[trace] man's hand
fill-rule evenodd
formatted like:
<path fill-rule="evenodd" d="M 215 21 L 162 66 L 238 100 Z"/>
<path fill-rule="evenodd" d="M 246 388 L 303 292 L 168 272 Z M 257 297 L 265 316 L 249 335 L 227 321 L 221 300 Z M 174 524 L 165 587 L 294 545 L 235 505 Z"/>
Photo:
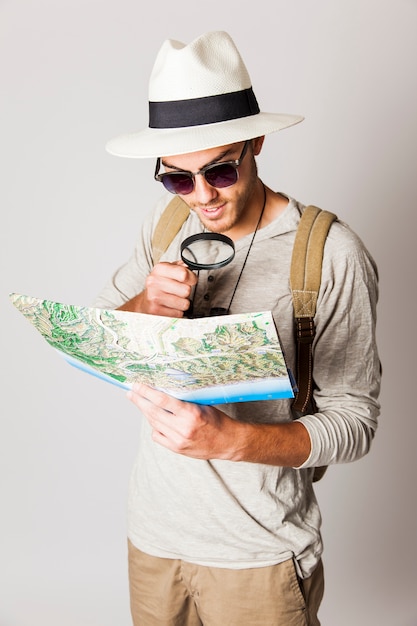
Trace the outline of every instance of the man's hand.
<path fill-rule="evenodd" d="M 124 310 L 178 318 L 183 317 L 185 312 L 189 309 L 193 289 L 197 283 L 197 276 L 180 261 L 175 263 L 171 263 L 163 262 L 156 265 L 146 279 L 145 290 L 118 308 Z"/>
<path fill-rule="evenodd" d="M 201 459 L 224 459 L 235 460 L 236 450 L 235 422 L 224 413 L 214 407 L 185 402 L 142 384 L 135 384 L 132 391 L 128 393 L 128 398 L 139 408 L 150 424 L 153 430 L 153 441 L 179 454 Z"/>
<path fill-rule="evenodd" d="M 247 423 L 234 420 L 215 407 L 184 402 L 145 385 L 136 383 L 128 393 L 128 397 L 141 411 L 153 429 L 153 441 L 176 453 L 203 460 L 216 459 L 251 462 L 294 467 L 302 465 L 307 459 L 310 453 L 311 445 L 309 435 L 303 424 L 296 421 L 288 423 L 270 424 Z"/>

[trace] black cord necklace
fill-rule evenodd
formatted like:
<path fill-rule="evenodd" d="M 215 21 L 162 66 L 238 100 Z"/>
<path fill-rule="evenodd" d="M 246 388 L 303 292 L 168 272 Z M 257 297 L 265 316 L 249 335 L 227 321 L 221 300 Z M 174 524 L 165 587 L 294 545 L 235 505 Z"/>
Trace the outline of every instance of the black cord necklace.
<path fill-rule="evenodd" d="M 211 316 L 215 316 L 228 315 L 235 295 L 249 256 L 251 250 L 262 220 L 267 200 L 267 194 L 265 185 L 261 182 L 264 195 L 262 208 L 254 231 L 242 266 L 240 270 L 239 275 L 235 284 L 232 295 L 227 308 L 221 307 L 211 307 L 209 314 Z M 194 317 L 194 308 L 195 292 L 193 297 L 190 302 L 190 306 L 187 312 L 187 317 L 192 318 Z M 200 272 L 198 269 L 197 274 L 197 285 L 195 290 L 197 290 Z"/>
<path fill-rule="evenodd" d="M 255 229 L 245 258 L 242 266 L 236 283 L 226 312 L 229 314 L 231 305 L 232 303 L 238 286 L 244 270 L 252 247 L 254 242 L 255 237 L 257 233 L 262 220 L 266 204 L 267 197 L 266 188 L 264 184 L 262 183 L 263 190 L 264 194 L 263 204 L 259 218 Z"/>

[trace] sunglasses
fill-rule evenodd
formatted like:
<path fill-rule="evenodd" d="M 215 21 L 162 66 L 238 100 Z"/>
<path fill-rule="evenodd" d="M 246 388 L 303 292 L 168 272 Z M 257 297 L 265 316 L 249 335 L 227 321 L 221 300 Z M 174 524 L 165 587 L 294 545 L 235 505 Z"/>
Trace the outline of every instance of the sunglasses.
<path fill-rule="evenodd" d="M 250 140 L 246 140 L 241 154 L 238 159 L 211 164 L 204 167 L 197 172 L 183 171 L 178 171 L 159 173 L 161 162 L 160 157 L 157 160 L 154 177 L 157 181 L 161 182 L 168 191 L 174 194 L 185 195 L 189 194 L 195 189 L 195 176 L 202 175 L 210 186 L 217 188 L 225 188 L 234 185 L 238 179 L 238 169 L 246 153 Z"/>

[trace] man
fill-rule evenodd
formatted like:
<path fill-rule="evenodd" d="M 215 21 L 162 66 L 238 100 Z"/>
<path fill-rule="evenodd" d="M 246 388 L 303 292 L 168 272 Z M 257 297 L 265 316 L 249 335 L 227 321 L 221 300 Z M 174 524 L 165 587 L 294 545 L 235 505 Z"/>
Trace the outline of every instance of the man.
<path fill-rule="evenodd" d="M 375 342 L 375 311 L 377 296 L 377 276 L 374 262 L 358 238 L 344 223 L 333 223 L 325 247 L 314 351 L 315 412 L 300 417 L 293 413 L 290 400 L 249 402 L 215 407 L 186 403 L 138 383 L 128 395 L 144 416 L 139 452 L 131 478 L 128 522 L 131 605 L 135 625 L 222 626 L 226 624 L 270 626 L 319 625 L 317 614 L 323 591 L 322 552 L 319 510 L 311 483 L 315 466 L 354 461 L 368 452 L 376 428 L 378 412 L 379 363 Z M 189 45 L 166 40 L 157 57 L 150 81 L 150 128 L 111 140 L 107 150 L 122 157 L 157 157 L 156 178 L 170 191 L 146 219 L 135 252 L 99 296 L 96 305 L 171 317 L 186 316 L 192 299 L 194 315 L 207 316 L 220 307 L 230 313 L 272 310 L 289 367 L 294 369 L 295 359 L 292 300 L 289 284 L 289 266 L 297 226 L 304 207 L 289 196 L 271 190 L 258 176 L 255 158 L 261 151 L 265 135 L 301 121 L 301 116 L 260 113 L 245 66 L 232 40 L 224 31 L 202 35 Z M 233 240 L 237 251 L 233 263 L 213 271 L 192 272 L 180 260 L 180 244 L 186 237 L 204 230 L 225 234 Z M 154 267 L 152 243 L 153 230 L 173 194 L 178 194 L 192 210 L 160 261 Z"/>

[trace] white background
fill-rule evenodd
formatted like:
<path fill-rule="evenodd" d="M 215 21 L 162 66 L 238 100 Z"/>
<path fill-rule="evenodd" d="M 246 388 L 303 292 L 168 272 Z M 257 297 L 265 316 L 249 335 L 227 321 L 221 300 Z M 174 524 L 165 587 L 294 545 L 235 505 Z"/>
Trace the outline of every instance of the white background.
<path fill-rule="evenodd" d="M 416 562 L 416 508 L 415 309 L 417 146 L 417 0 L 268 0 L 201 3 L 165 0 L 152 4 L 131 0 L 0 0 L 1 136 L 0 150 L 1 240 L 1 344 L 2 348 L 0 462 L 0 626 L 129 626 L 126 562 L 126 500 L 128 479 L 137 444 L 139 415 L 119 389 L 69 368 L 7 301 L 11 291 L 78 304 L 89 304 L 117 266 L 129 256 L 142 219 L 162 191 L 152 179 L 154 162 L 114 158 L 103 150 L 108 138 L 146 126 L 148 77 L 157 51 L 166 37 L 188 42 L 207 30 L 229 30 L 245 59 L 260 106 L 264 111 L 301 113 L 307 118 L 302 124 L 268 137 L 259 164 L 261 177 L 273 188 L 335 212 L 361 235 L 379 265 L 381 280 L 378 333 L 384 376 L 380 427 L 370 454 L 355 464 L 331 468 L 317 489 L 323 512 L 327 589 L 321 612 L 322 626 L 413 626 L 417 625 Z"/>

